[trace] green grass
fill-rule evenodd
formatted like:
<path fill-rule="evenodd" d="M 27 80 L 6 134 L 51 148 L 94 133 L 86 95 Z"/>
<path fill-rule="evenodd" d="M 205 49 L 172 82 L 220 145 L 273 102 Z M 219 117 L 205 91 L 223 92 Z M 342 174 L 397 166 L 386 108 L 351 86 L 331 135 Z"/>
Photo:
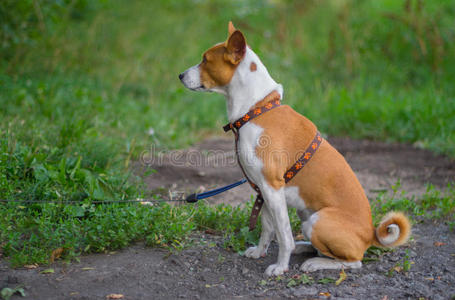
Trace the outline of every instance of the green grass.
<path fill-rule="evenodd" d="M 85 252 L 98 252 L 122 247 L 134 241 L 145 240 L 152 245 L 180 247 L 190 232 L 207 227 L 224 233 L 223 222 L 233 224 L 226 231 L 226 245 L 238 251 L 257 238 L 257 232 L 249 233 L 246 229 L 247 211 L 229 208 L 159 206 L 152 209 L 132 204 L 94 205 L 93 201 L 134 199 L 138 197 L 151 197 L 131 171 L 131 165 L 143 150 L 185 147 L 209 134 L 222 133 L 221 126 L 226 122 L 225 103 L 220 95 L 196 93 L 185 90 L 176 76 L 186 68 L 199 62 L 202 51 L 225 38 L 229 19 L 245 33 L 249 44 L 260 56 L 274 78 L 284 85 L 286 102 L 313 120 L 324 133 L 414 144 L 455 158 L 455 30 L 452 25 L 455 11 L 451 1 L 425 2 L 421 9 L 415 1 L 283 1 L 138 1 L 57 1 L 41 2 L 41 15 L 32 2 L 7 0 L 0 4 L 0 15 L 5 22 L 0 33 L 0 199 L 13 200 L 55 201 L 63 204 L 0 204 L 0 246 L 15 265 L 34 262 L 47 263 L 53 250 L 64 247 L 67 259 Z M 385 196 L 375 210 L 401 208 L 418 215 L 426 215 L 429 207 L 436 218 L 453 211 L 453 198 L 430 191 L 428 197 L 418 201 L 396 195 L 391 200 Z M 164 213 L 174 213 L 184 219 L 173 218 L 168 228 Z M 81 201 L 80 205 L 64 205 L 66 201 Z M 299 226 L 293 213 L 294 229 Z"/>
<path fill-rule="evenodd" d="M 261 226 L 260 222 L 252 233 L 248 229 L 250 211 L 253 202 L 242 208 L 226 205 L 210 206 L 202 202 L 196 205 L 187 205 L 175 206 L 163 203 L 152 206 L 146 206 L 138 204 L 123 204 L 97 205 L 85 202 L 80 205 L 52 203 L 37 203 L 30 205 L 11 203 L 0 205 L 0 237 L 2 253 L 9 258 L 13 266 L 36 263 L 48 264 L 55 250 L 63 249 L 62 258 L 68 260 L 76 259 L 81 254 L 101 252 L 122 248 L 134 242 L 145 241 L 147 245 L 179 250 L 192 244 L 190 233 L 197 231 L 208 231 L 224 236 L 224 247 L 242 253 L 249 245 L 257 243 Z M 455 223 L 454 215 L 455 207 L 455 189 L 451 186 L 444 195 L 430 187 L 427 193 L 418 199 L 399 193 L 391 197 L 383 195 L 372 201 L 373 215 L 376 223 L 386 213 L 391 210 L 399 210 L 408 212 L 414 223 L 427 219 L 439 219 L 453 227 Z M 299 234 L 300 223 L 294 209 L 290 211 L 290 217 L 294 234 Z M 384 251 L 377 248 L 370 248 L 366 261 L 376 260 Z"/>
<path fill-rule="evenodd" d="M 275 79 L 284 84 L 286 101 L 315 121 L 321 130 L 330 134 L 409 142 L 446 154 L 455 155 L 455 105 L 453 81 L 455 77 L 454 31 L 451 21 L 455 13 L 450 1 L 429 2 L 419 11 L 414 0 L 409 12 L 403 8 L 404 1 L 384 1 L 379 5 L 373 1 L 364 1 L 361 5 L 351 1 L 291 3 L 281 1 L 271 4 L 251 0 L 237 3 L 222 1 L 201 2 L 147 1 L 113 2 L 77 21 L 65 22 L 39 44 L 20 58 L 20 62 L 2 62 L 9 72 L 2 82 L 6 88 L 1 96 L 8 112 L 15 108 L 22 112 L 39 108 L 48 111 L 44 120 L 54 117 L 56 107 L 62 108 L 69 103 L 76 109 L 74 119 L 82 119 L 86 128 L 96 127 L 94 121 L 121 144 L 134 138 L 138 148 L 155 143 L 166 148 L 187 145 L 207 131 L 216 132 L 225 121 L 225 106 L 221 96 L 185 91 L 176 77 L 180 72 L 199 61 L 202 51 L 226 37 L 227 21 L 231 19 L 244 31 L 251 46 L 261 57 Z M 56 103 L 53 98 L 62 95 L 66 101 Z M 147 136 L 148 128 L 153 128 L 157 136 Z M 69 112 L 64 108 L 61 115 L 67 120 Z M 79 97 L 74 95 L 74 89 L 81 89 Z M 90 103 L 80 102 L 80 96 Z"/>
<path fill-rule="evenodd" d="M 0 205 L 0 238 L 3 255 L 9 258 L 13 266 L 35 263 L 46 264 L 50 261 L 53 251 L 63 249 L 62 258 L 70 260 L 84 253 L 103 252 L 124 247 L 135 241 L 145 241 L 147 245 L 163 247 L 170 249 L 181 249 L 191 244 L 189 234 L 194 231 L 201 230 L 210 230 L 225 236 L 225 247 L 238 251 L 244 250 L 247 244 L 256 242 L 259 234 L 259 227 L 252 232 L 248 232 L 249 209 L 252 203 L 244 208 L 235 208 L 224 205 L 212 207 L 203 203 L 195 205 L 174 206 L 163 203 L 152 206 L 136 204 L 123 204 L 97 205 L 86 203 L 81 205 L 59 204 L 44 204 L 23 205 L 10 203 L 5 205 Z"/>
<path fill-rule="evenodd" d="M 390 197 L 384 193 L 378 196 L 372 203 L 372 210 L 375 217 L 375 223 L 378 223 L 380 219 L 379 217 L 385 214 L 389 211 L 400 211 L 409 212 L 416 220 L 423 219 L 440 219 L 447 218 L 449 224 L 453 229 L 455 219 L 453 217 L 455 213 L 455 186 L 449 185 L 444 193 L 438 190 L 433 185 L 428 185 L 426 193 L 417 199 L 415 196 L 408 196 L 406 192 L 402 190 L 399 182 L 392 186 L 393 193 Z"/>

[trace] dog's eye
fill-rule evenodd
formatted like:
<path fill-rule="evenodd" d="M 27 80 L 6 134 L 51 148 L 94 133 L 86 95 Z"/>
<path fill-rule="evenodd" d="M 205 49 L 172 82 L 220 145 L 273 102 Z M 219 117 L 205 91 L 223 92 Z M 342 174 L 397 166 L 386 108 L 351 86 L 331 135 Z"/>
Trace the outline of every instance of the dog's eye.
<path fill-rule="evenodd" d="M 207 59 L 205 55 L 204 54 L 202 61 L 202 63 L 206 63 L 207 61 Z"/>

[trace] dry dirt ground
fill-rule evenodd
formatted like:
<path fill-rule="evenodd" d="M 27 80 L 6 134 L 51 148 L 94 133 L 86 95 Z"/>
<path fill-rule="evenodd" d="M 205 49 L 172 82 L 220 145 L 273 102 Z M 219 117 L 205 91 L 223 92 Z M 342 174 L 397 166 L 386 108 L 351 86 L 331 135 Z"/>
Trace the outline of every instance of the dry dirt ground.
<path fill-rule="evenodd" d="M 267 257 L 255 261 L 222 248 L 222 238 L 204 233 L 194 234 L 194 246 L 180 252 L 171 253 L 165 250 L 145 247 L 140 244 L 112 253 L 82 256 L 79 263 L 65 264 L 58 262 L 51 266 L 56 271 L 51 274 L 39 274 L 49 265 L 34 269 L 10 269 L 6 261 L 0 259 L 0 287 L 24 286 L 27 299 L 105 299 L 110 294 L 122 294 L 124 299 L 280 299 L 284 298 L 307 299 L 439 299 L 455 299 L 455 233 L 442 221 L 423 221 L 414 225 L 412 238 L 408 245 L 386 253 L 368 262 L 360 270 L 346 270 L 347 279 L 337 286 L 333 281 L 339 278 L 340 271 L 320 271 L 309 274 L 309 284 L 299 283 L 299 266 L 309 256 L 293 255 L 291 259 L 290 270 L 286 275 L 276 278 L 267 278 L 263 274 L 267 266 L 275 261 L 277 254 L 277 245 L 273 244 Z M 330 142 L 344 155 L 358 176 L 369 197 L 375 197 L 380 191 L 390 191 L 390 186 L 400 179 L 402 188 L 410 194 L 417 195 L 425 193 L 425 183 L 432 183 L 441 190 L 451 181 L 455 181 L 455 161 L 407 145 L 360 141 L 342 138 L 329 138 Z M 185 193 L 212 188 L 234 182 L 242 177 L 234 159 L 232 139 L 211 138 L 187 150 L 168 152 L 152 159 L 147 151 L 137 165 L 137 172 L 144 175 L 149 188 L 161 193 L 166 197 L 176 198 Z M 210 203 L 230 203 L 237 206 L 250 198 L 252 191 L 246 184 L 209 200 Z M 291 278 L 298 284 L 288 287 Z M 156 173 L 148 174 L 147 169 L 156 169 Z M 411 267 L 407 271 L 402 268 L 407 265 Z"/>

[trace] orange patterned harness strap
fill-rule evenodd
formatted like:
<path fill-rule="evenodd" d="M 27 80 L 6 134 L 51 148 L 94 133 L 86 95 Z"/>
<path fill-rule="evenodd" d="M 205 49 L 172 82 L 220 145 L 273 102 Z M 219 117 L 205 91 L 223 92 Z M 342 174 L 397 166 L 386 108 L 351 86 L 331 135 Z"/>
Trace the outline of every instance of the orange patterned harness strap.
<path fill-rule="evenodd" d="M 258 186 L 251 181 L 246 174 L 239 160 L 238 146 L 239 134 L 239 130 L 244 124 L 266 112 L 267 112 L 281 105 L 280 100 L 280 95 L 275 91 L 266 96 L 263 101 L 268 98 L 273 98 L 268 103 L 261 107 L 254 108 L 236 121 L 228 124 L 223 127 L 225 132 L 232 130 L 235 136 L 235 145 L 237 160 L 239 161 L 239 165 L 245 177 L 253 188 L 257 193 L 256 201 L 255 201 L 250 218 L 250 222 L 249 227 L 250 231 L 254 229 L 256 225 L 258 216 L 264 202 L 262 194 Z M 288 183 L 305 165 L 311 158 L 319 147 L 322 141 L 320 134 L 318 131 L 310 145 L 303 154 L 283 176 L 286 183 Z"/>
<path fill-rule="evenodd" d="M 322 138 L 318 130 L 315 137 L 313 140 L 310 144 L 310 145 L 302 155 L 294 164 L 288 171 L 286 171 L 284 175 L 285 183 L 288 183 L 306 164 L 311 158 L 318 149 L 322 142 Z"/>
<path fill-rule="evenodd" d="M 279 93 L 278 95 L 278 99 L 275 98 L 270 101 L 265 105 L 261 107 L 255 108 L 251 110 L 246 114 L 242 117 L 240 118 L 236 121 L 228 124 L 223 127 L 224 131 L 226 132 L 230 130 L 234 130 L 234 128 L 238 131 L 242 126 L 251 120 L 259 116 L 264 113 L 269 111 L 281 105 L 279 98 Z"/>

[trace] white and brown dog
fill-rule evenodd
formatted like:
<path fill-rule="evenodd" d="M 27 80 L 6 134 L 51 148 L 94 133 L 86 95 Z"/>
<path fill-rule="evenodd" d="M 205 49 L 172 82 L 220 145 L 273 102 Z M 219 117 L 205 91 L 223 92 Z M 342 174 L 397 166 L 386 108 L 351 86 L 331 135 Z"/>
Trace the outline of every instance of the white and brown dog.
<path fill-rule="evenodd" d="M 321 269 L 360 268 L 365 250 L 372 245 L 387 247 L 397 246 L 406 242 L 410 233 L 410 224 L 407 218 L 401 213 L 392 212 L 385 216 L 377 228 L 373 227 L 370 205 L 361 185 L 342 155 L 325 140 L 311 159 L 293 179 L 286 184 L 283 175 L 312 141 L 317 131 L 316 126 L 309 120 L 285 104 L 247 122 L 239 131 L 238 149 L 239 161 L 249 179 L 258 186 L 264 199 L 264 207 L 261 215 L 262 229 L 259 244 L 246 250 L 245 255 L 252 258 L 258 258 L 265 255 L 272 238 L 276 235 L 279 246 L 278 261 L 265 270 L 266 275 L 278 275 L 288 270 L 290 254 L 302 252 L 309 246 L 302 244 L 296 248 L 291 229 L 287 206 L 296 207 L 302 222 L 302 233 L 323 256 L 305 260 L 300 269 L 304 271 L 313 271 Z M 247 45 L 243 34 L 229 22 L 229 36 L 226 42 L 217 44 L 204 53 L 202 62 L 179 75 L 180 80 L 188 88 L 195 91 L 213 91 L 226 95 L 228 119 L 232 123 L 252 109 L 264 105 L 268 95 L 275 91 L 283 98 L 283 88 L 272 79 L 267 70 L 258 57 Z"/>

